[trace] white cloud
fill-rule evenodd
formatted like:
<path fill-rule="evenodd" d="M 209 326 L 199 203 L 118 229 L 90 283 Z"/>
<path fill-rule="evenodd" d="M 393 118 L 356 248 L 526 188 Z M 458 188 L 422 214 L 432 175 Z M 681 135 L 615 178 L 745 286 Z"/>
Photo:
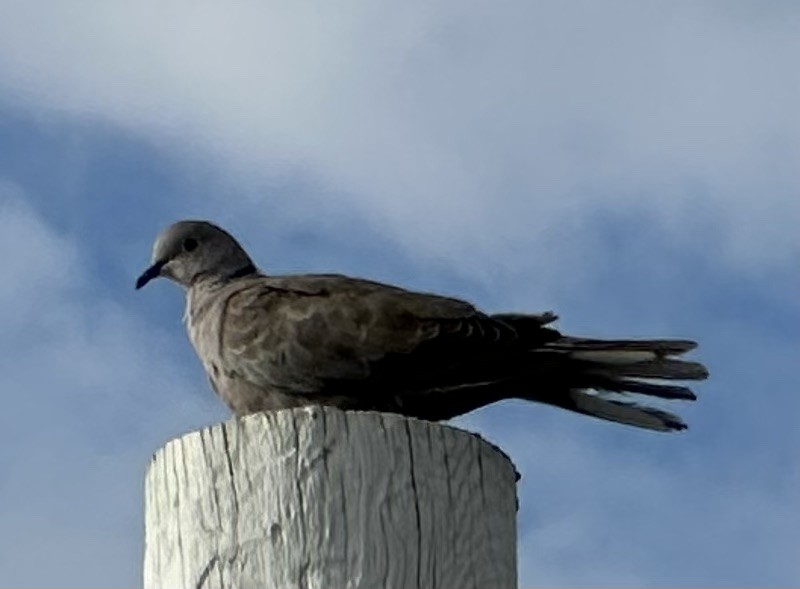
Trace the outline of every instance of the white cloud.
<path fill-rule="evenodd" d="M 71 241 L 48 227 L 26 203 L 24 191 L 8 183 L 0 183 L 0 247 L 5 254 L 0 258 L 0 323 L 4 337 L 0 338 L 0 388 L 4 393 L 4 409 L 0 415 L 5 441 L 0 450 L 0 515 L 7 533 L 0 535 L 0 567 L 3 584 L 22 586 L 64 585 L 99 586 L 118 585 L 120 578 L 137 579 L 140 563 L 141 537 L 134 533 L 141 524 L 141 484 L 149 455 L 168 438 L 212 418 L 211 395 L 194 398 L 189 387 L 204 384 L 200 374 L 195 382 L 179 369 L 179 361 L 164 334 L 144 327 L 114 301 L 96 295 L 86 274 L 87 258 Z"/>
<path fill-rule="evenodd" d="M 798 543 L 794 505 L 800 480 L 782 467 L 796 445 L 792 416 L 797 414 L 797 401 L 791 386 L 796 348 L 779 339 L 756 334 L 743 317 L 738 323 L 712 325 L 717 334 L 705 341 L 705 359 L 724 358 L 732 368 L 715 375 L 716 395 L 704 388 L 700 404 L 705 410 L 687 436 L 665 437 L 627 431 L 547 408 L 526 406 L 518 411 L 495 407 L 461 421 L 476 424 L 511 453 L 524 477 L 521 490 L 519 567 L 523 584 L 627 586 L 722 583 L 742 579 L 779 584 L 797 575 L 791 548 Z M 175 316 L 168 339 L 152 322 L 131 317 L 132 299 L 124 303 L 92 292 L 89 254 L 45 224 L 26 203 L 26 193 L 6 183 L 0 193 L 0 247 L 14 254 L 0 259 L 0 274 L 12 278 L 0 288 L 0 322 L 7 337 L 0 339 L 0 388 L 11 392 L 0 426 L 14 444 L 0 451 L 0 517 L 14 533 L 0 538 L 0 567 L 6 585 L 51 585 L 63 582 L 85 586 L 120 585 L 138 578 L 141 556 L 141 480 L 149 454 L 166 439 L 209 419 L 217 407 L 195 363 L 185 366 L 172 344 L 188 349 Z M 620 311 L 602 297 L 596 304 L 610 313 Z"/>
<path fill-rule="evenodd" d="M 518 488 L 520 500 L 518 563 L 522 585 L 603 587 L 777 585 L 798 575 L 796 560 L 791 553 L 799 538 L 795 498 L 800 490 L 800 478 L 782 467 L 793 453 L 780 450 L 780 441 L 792 447 L 797 437 L 773 413 L 770 427 L 782 433 L 765 433 L 762 416 L 747 417 L 747 410 L 759 402 L 753 399 L 732 416 L 709 411 L 722 426 L 714 443 L 705 424 L 677 437 L 618 429 L 556 410 L 524 405 L 503 415 L 498 407 L 459 420 L 469 428 L 485 432 L 511 455 L 523 477 Z M 789 388 L 766 387 L 771 401 L 794 413 L 797 408 Z M 732 407 L 745 401 L 733 394 L 717 404 Z"/>
<path fill-rule="evenodd" d="M 0 12 L 0 77 L 7 89 L 4 100 L 113 123 L 187 156 L 213 162 L 231 175 L 262 187 L 268 176 L 298 167 L 334 192 L 337 204 L 352 206 L 416 251 L 480 271 L 513 252 L 562 250 L 566 256 L 582 257 L 585 247 L 554 227 L 578 224 L 596 209 L 638 207 L 657 211 L 656 219 L 696 248 L 700 222 L 714 222 L 713 239 L 727 260 L 749 266 L 784 264 L 797 252 L 800 180 L 796 171 L 800 125 L 794 112 L 800 96 L 793 57 L 800 49 L 796 32 L 800 11 L 790 3 L 722 2 L 664 3 L 567 1 L 458 4 L 454 2 L 371 3 L 353 0 L 343 3 L 94 2 L 6 2 Z M 277 204 L 265 196 L 264 217 Z"/>
<path fill-rule="evenodd" d="M 0 4 L 0 102 L 36 113 L 113 125 L 160 146 L 164 154 L 215 169 L 239 188 L 219 196 L 220 205 L 268 218 L 277 206 L 298 225 L 317 226 L 341 206 L 424 257 L 443 260 L 470 275 L 507 274 L 497 297 L 536 310 L 529 290 L 574 279 L 587 285 L 598 242 L 595 212 L 633 212 L 682 248 L 759 273 L 785 268 L 798 252 L 798 84 L 796 74 L 798 8 L 793 2 L 705 1 L 678 3 L 572 0 L 563 2 L 389 3 L 137 2 L 10 2 Z M 0 303 L 0 324 L 11 337 L 0 339 L 0 386 L 13 394 L 13 410 L 0 415 L 0 424 L 16 444 L 0 452 L 0 516 L 17 535 L 0 538 L 0 571 L 20 571 L 5 584 L 55 584 L 68 577 L 36 563 L 65 563 L 75 584 L 119 584 L 120 572 L 138 571 L 140 475 L 148 454 L 168 436 L 191 427 L 209 413 L 196 403 L 213 402 L 195 364 L 182 371 L 170 338 L 149 330 L 107 295 L 88 298 L 87 253 L 43 223 L 14 186 L 0 186 L 0 249 L 14 254 L 0 259 Z M 792 577 L 790 547 L 797 545 L 789 507 L 798 482 L 775 478 L 776 464 L 792 457 L 779 435 L 790 425 L 794 397 L 787 387 L 794 351 L 775 339 L 753 336 L 760 318 L 748 315 L 740 325 L 698 324 L 697 334 L 727 367 L 737 399 L 704 395 L 698 420 L 706 437 L 664 443 L 693 446 L 707 463 L 768 438 L 771 457 L 755 451 L 737 455 L 744 468 L 771 471 L 744 484 L 748 472 L 720 482 L 706 464 L 659 465 L 659 451 L 645 443 L 615 454 L 619 441 L 611 432 L 584 440 L 565 415 L 552 416 L 556 425 L 506 441 L 525 476 L 521 570 L 538 584 L 607 582 L 638 586 L 679 578 L 662 569 L 695 558 L 683 579 L 699 586 L 747 550 L 747 538 L 756 537 L 777 583 Z M 698 313 L 694 285 L 676 284 L 672 270 L 649 269 L 645 250 L 633 266 L 645 281 L 661 281 L 643 294 L 666 299 L 658 314 Z M 267 191 L 275 177 L 297 174 L 319 186 L 319 195 L 281 206 Z M 609 325 L 630 309 L 622 293 L 586 294 L 597 308 L 572 310 Z M 657 525 L 682 526 L 652 537 L 648 524 L 655 503 Z M 188 394 L 190 384 L 203 388 L 200 402 Z M 769 530 L 779 529 L 783 541 L 769 539 Z M 176 315 L 170 334 L 181 338 Z M 773 493 L 764 481 L 781 482 Z M 716 548 L 716 533 L 729 534 Z"/>

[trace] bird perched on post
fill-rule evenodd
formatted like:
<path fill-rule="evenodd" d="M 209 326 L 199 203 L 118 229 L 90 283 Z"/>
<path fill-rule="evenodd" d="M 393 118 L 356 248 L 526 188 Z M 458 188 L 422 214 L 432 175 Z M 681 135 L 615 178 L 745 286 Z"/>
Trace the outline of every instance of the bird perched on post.
<path fill-rule="evenodd" d="M 229 233 L 206 221 L 180 221 L 165 229 L 155 241 L 151 266 L 136 281 L 137 290 L 158 276 L 168 278 L 187 288 L 186 320 L 189 336 L 215 391 L 236 415 L 318 403 L 348 409 L 393 412 L 430 420 L 444 420 L 504 399 L 515 398 L 540 402 L 603 419 L 663 432 L 687 428 L 677 415 L 622 399 L 630 393 L 666 399 L 695 400 L 695 395 L 688 387 L 664 383 L 668 380 L 701 380 L 709 375 L 702 364 L 677 358 L 697 345 L 684 339 L 612 340 L 567 337 L 549 325 L 557 318 L 552 314 L 484 314 L 468 302 L 341 275 L 307 275 L 269 276 L 259 271 L 247 253 Z"/>

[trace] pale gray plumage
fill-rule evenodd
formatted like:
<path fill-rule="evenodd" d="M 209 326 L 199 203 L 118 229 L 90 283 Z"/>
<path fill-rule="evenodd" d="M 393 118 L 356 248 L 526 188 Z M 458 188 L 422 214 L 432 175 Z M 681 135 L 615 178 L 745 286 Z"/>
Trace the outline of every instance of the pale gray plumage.
<path fill-rule="evenodd" d="M 205 221 L 181 221 L 167 228 L 155 241 L 152 266 L 137 280 L 138 289 L 157 276 L 165 276 L 187 288 L 187 325 L 190 338 L 216 392 L 236 414 L 316 403 L 352 409 L 389 411 L 430 419 L 446 419 L 506 398 L 519 398 L 546 403 L 612 421 L 662 431 L 686 428 L 679 418 L 669 413 L 612 397 L 632 393 L 670 399 L 694 400 L 694 394 L 686 387 L 649 381 L 667 379 L 698 380 L 708 376 L 703 365 L 675 358 L 695 347 L 694 342 L 679 340 L 603 340 L 567 337 L 547 326 L 557 317 L 549 313 L 540 315 L 510 314 L 485 315 L 464 301 L 406 290 L 370 281 L 334 275 L 267 276 L 259 272 L 248 255 L 230 234 Z"/>

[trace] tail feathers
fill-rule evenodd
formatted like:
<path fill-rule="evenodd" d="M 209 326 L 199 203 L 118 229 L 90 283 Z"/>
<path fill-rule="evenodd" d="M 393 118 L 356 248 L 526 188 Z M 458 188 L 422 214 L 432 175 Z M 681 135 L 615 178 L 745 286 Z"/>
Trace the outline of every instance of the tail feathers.
<path fill-rule="evenodd" d="M 683 386 L 652 383 L 645 382 L 629 379 L 610 379 L 602 383 L 598 382 L 595 386 L 602 390 L 611 391 L 621 393 L 633 393 L 666 399 L 691 400 L 696 400 L 696 396 L 690 388 Z"/>
<path fill-rule="evenodd" d="M 684 340 L 603 340 L 563 337 L 544 346 L 540 351 L 559 355 L 567 361 L 562 369 L 569 391 L 554 403 L 564 408 L 600 418 L 642 428 L 660 431 L 683 430 L 687 427 L 679 417 L 661 410 L 625 401 L 607 398 L 604 393 L 635 394 L 666 399 L 695 400 L 696 396 L 690 388 L 663 382 L 673 380 L 704 380 L 709 374 L 704 364 L 677 358 L 696 347 L 695 342 Z"/>
<path fill-rule="evenodd" d="M 571 392 L 562 407 L 584 414 L 606 420 L 646 429 L 664 432 L 685 430 L 687 426 L 679 417 L 671 413 L 633 403 L 611 400 L 576 390 Z"/>
<path fill-rule="evenodd" d="M 629 362 L 610 362 L 603 360 L 592 360 L 584 356 L 579 356 L 575 359 L 587 360 L 595 364 L 595 367 L 587 367 L 584 373 L 622 377 L 645 378 L 676 380 L 702 380 L 708 377 L 708 372 L 704 365 L 695 362 L 672 359 L 664 359 L 645 361 L 634 359 Z M 575 354 L 570 356 L 575 358 Z"/>
<path fill-rule="evenodd" d="M 565 354 L 569 359 L 575 361 L 573 368 L 585 376 L 593 376 L 603 379 L 627 382 L 623 379 L 637 378 L 671 380 L 704 380 L 709 374 L 705 366 L 701 363 L 675 358 L 697 347 L 696 343 L 688 340 L 597 340 L 564 337 L 545 346 L 544 350 Z M 607 390 L 638 392 L 644 394 L 654 394 L 649 391 L 628 389 L 618 386 Z"/>
<path fill-rule="evenodd" d="M 691 340 L 665 339 L 641 340 L 608 340 L 563 336 L 551 344 L 552 348 L 567 350 L 575 352 L 580 351 L 589 351 L 593 352 L 608 351 L 619 353 L 639 351 L 649 352 L 652 357 L 662 357 L 670 355 L 679 355 L 691 351 L 697 347 L 697 343 Z"/>

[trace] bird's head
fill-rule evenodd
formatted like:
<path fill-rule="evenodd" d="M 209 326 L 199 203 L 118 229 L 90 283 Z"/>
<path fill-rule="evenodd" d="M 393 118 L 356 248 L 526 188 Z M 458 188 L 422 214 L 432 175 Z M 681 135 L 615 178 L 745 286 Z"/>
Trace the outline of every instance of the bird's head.
<path fill-rule="evenodd" d="M 252 261 L 244 250 L 232 236 L 222 229 L 206 221 L 180 221 L 166 228 L 157 238 L 153 246 L 152 265 L 136 280 L 136 289 L 140 289 L 156 277 L 166 277 L 185 287 L 189 287 L 200 278 L 226 278 L 256 271 Z"/>

